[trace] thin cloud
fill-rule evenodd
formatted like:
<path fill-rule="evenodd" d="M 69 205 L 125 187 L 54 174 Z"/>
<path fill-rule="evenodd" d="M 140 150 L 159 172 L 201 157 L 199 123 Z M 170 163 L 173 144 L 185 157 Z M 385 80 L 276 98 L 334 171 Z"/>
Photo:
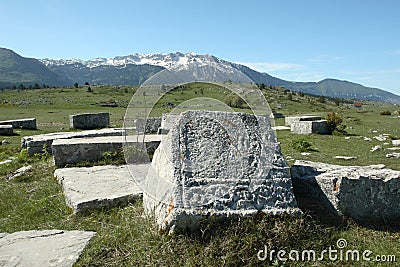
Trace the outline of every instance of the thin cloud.
<path fill-rule="evenodd" d="M 299 70 L 304 68 L 304 66 L 300 64 L 290 63 L 277 62 L 273 63 L 274 62 L 235 62 L 238 64 L 244 65 L 253 69 L 260 72 L 265 72 L 284 71 Z"/>
<path fill-rule="evenodd" d="M 329 62 L 338 61 L 343 59 L 343 57 L 339 56 L 332 56 L 328 55 L 324 54 L 326 55 L 319 55 L 315 57 L 309 59 L 306 61 L 318 63 L 319 62 Z"/>
<path fill-rule="evenodd" d="M 391 55 L 397 55 L 395 56 L 400 55 L 400 49 L 398 50 L 387 51 L 386 54 Z"/>

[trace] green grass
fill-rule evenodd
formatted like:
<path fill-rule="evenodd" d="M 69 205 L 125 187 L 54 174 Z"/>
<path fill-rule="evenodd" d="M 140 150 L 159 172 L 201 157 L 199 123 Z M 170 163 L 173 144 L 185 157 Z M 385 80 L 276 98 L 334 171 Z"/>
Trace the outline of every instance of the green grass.
<path fill-rule="evenodd" d="M 172 236 L 158 233 L 151 219 L 145 216 L 140 201 L 127 207 L 93 212 L 86 215 L 74 215 L 66 205 L 60 186 L 53 177 L 55 168 L 50 158 L 45 156 L 28 156 L 20 147 L 21 136 L 68 130 L 68 114 L 103 111 L 111 112 L 111 125 L 121 126 L 126 106 L 136 88 L 120 88 L 103 86 L 93 87 L 94 93 L 87 93 L 86 88 L 72 89 L 48 89 L 29 91 L 12 91 L 0 92 L 0 120 L 29 117 L 36 117 L 39 129 L 35 131 L 27 130 L 16 130 L 18 135 L 0 138 L 11 143 L 0 146 L 0 161 L 14 156 L 13 163 L 0 165 L 0 232 L 12 232 L 24 230 L 43 229 L 88 230 L 98 232 L 77 262 L 77 266 L 257 266 L 283 265 L 275 261 L 259 262 L 256 253 L 267 245 L 269 250 L 275 249 L 296 250 L 313 249 L 317 251 L 334 247 L 338 238 L 346 238 L 349 249 L 370 250 L 377 254 L 395 254 L 400 261 L 400 230 L 383 226 L 379 228 L 361 226 L 350 220 L 334 221 L 305 214 L 300 217 L 277 216 L 269 217 L 264 215 L 233 221 L 204 223 L 199 231 L 194 233 L 183 233 Z M 380 103 L 366 102 L 361 110 L 342 104 L 336 106 L 333 102 L 319 103 L 315 97 L 294 95 L 290 101 L 282 90 L 265 90 L 265 94 L 272 109 L 285 115 L 312 114 L 324 116 L 330 111 L 342 113 L 348 134 L 343 136 L 319 135 L 299 136 L 283 130 L 277 133 L 284 155 L 290 164 L 299 159 L 346 165 L 365 165 L 382 163 L 391 168 L 400 170 L 398 160 L 385 158 L 386 151 L 369 152 L 372 147 L 384 143 L 376 140 L 364 141 L 362 137 L 371 137 L 385 133 L 400 137 L 400 120 L 379 114 L 383 111 L 400 109 L 396 106 Z M 223 101 L 229 93 L 210 84 L 193 84 L 186 90 L 176 90 L 164 97 L 155 107 L 152 116 L 171 111 L 162 104 L 169 101 L 178 105 L 191 97 L 208 96 Z M 27 164 L 34 166 L 30 172 L 12 181 L 6 179 L 8 174 Z M 301 155 L 301 150 L 293 145 L 293 140 L 302 140 L 310 144 L 308 156 Z M 353 262 L 331 262 L 326 260 L 317 266 L 358 266 Z M 119 155 L 109 154 L 101 164 L 122 163 Z M 357 160 L 339 161 L 334 159 L 336 155 L 357 156 Z M 115 108 L 98 106 L 103 102 L 117 101 L 120 106 Z M 290 263 L 286 266 L 310 266 L 309 262 Z M 380 264 L 363 262 L 364 266 L 378 266 Z M 275 124 L 284 125 L 284 119 L 278 119 Z M 388 263 L 379 266 L 394 266 Z"/>

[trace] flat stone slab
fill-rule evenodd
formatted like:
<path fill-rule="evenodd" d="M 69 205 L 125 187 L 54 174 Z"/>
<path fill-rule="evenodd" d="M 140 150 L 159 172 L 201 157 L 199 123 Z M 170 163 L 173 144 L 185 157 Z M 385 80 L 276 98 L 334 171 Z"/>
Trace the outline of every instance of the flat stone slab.
<path fill-rule="evenodd" d="M 125 132 L 125 130 L 121 128 L 105 128 L 107 129 L 93 130 L 89 130 L 78 132 L 60 132 L 30 136 L 26 136 L 21 138 L 21 147 L 27 149 L 28 154 L 32 155 L 38 153 L 44 153 L 43 148 L 46 147 L 46 151 L 51 154 L 52 152 L 51 147 L 54 140 L 61 139 L 84 138 L 94 137 L 109 136 L 122 136 Z"/>
<path fill-rule="evenodd" d="M 291 126 L 292 124 L 292 123 L 300 121 L 314 121 L 323 119 L 319 116 L 309 115 L 305 115 L 301 116 L 297 116 L 285 117 L 285 125 L 287 126 Z"/>
<path fill-rule="evenodd" d="M 276 131 L 287 130 L 291 130 L 291 128 L 286 126 L 273 126 L 272 129 Z"/>
<path fill-rule="evenodd" d="M 291 170 L 292 180 L 295 194 L 300 206 L 304 198 L 321 204 L 334 215 L 339 216 L 347 216 L 361 222 L 394 222 L 400 219 L 400 171 L 388 169 L 383 165 L 357 166 L 347 166 L 335 165 L 317 162 L 303 161 L 296 161 Z"/>
<path fill-rule="evenodd" d="M 319 134 L 327 134 L 331 133 L 326 120 L 313 120 L 311 121 L 294 121 L 291 125 L 291 132 L 294 134 L 310 134 L 314 133 Z"/>
<path fill-rule="evenodd" d="M 0 135 L 5 136 L 5 135 L 9 136 L 7 135 L 11 135 L 15 134 L 13 132 L 13 126 L 11 125 L 0 125 Z"/>
<path fill-rule="evenodd" d="M 34 130 L 37 129 L 36 120 L 36 118 L 28 118 L 24 119 L 20 119 L 12 120 L 0 121 L 0 125 L 12 125 L 14 129 L 20 128 L 23 129 L 30 129 Z"/>
<path fill-rule="evenodd" d="M 0 266 L 11 267 L 20 266 L 41 267 L 45 266 L 66 267 L 71 267 L 77 261 L 83 250 L 90 240 L 96 233 L 87 231 L 74 231 L 52 230 L 44 230 L 40 231 L 24 231 L 12 233 L 0 233 Z"/>
<path fill-rule="evenodd" d="M 70 124 L 70 128 L 80 129 L 84 129 L 88 130 L 91 129 L 104 128 L 109 126 L 110 122 L 110 118 L 109 113 L 105 112 L 100 112 L 102 113 L 86 113 L 71 115 L 69 116 Z"/>
<path fill-rule="evenodd" d="M 68 164 L 74 164 L 85 161 L 93 162 L 101 160 L 103 157 L 105 152 L 122 152 L 123 144 L 125 141 L 124 137 L 120 136 L 108 136 L 106 137 L 80 138 L 54 140 L 52 144 L 52 153 L 54 158 L 54 162 L 57 167 L 63 167 Z M 162 137 L 158 135 L 145 135 L 144 141 L 148 153 L 152 154 L 161 142 Z M 134 136 L 129 136 L 129 143 L 143 142 L 143 136 L 137 138 Z"/>
<path fill-rule="evenodd" d="M 400 140 L 392 140 L 392 145 L 395 146 L 400 146 Z"/>
<path fill-rule="evenodd" d="M 124 166 L 98 166 L 83 168 L 71 168 L 57 169 L 54 174 L 61 185 L 64 193 L 67 205 L 72 208 L 74 213 L 85 213 L 89 211 L 120 206 L 125 206 L 134 201 L 142 198 L 142 191 L 135 182 L 131 176 L 128 168 L 125 164 Z M 139 165 L 131 166 L 131 170 L 135 170 L 135 175 L 139 175 L 145 177 L 148 166 L 144 165 Z"/>
<path fill-rule="evenodd" d="M 205 219 L 214 219 L 235 218 L 256 215 L 259 211 L 269 215 L 284 214 L 296 215 L 302 213 L 297 207 L 295 198 L 293 193 L 288 165 L 284 160 L 278 143 L 271 127 L 269 116 L 255 116 L 250 114 L 231 112 L 218 112 L 197 110 L 183 112 L 164 138 L 154 154 L 151 166 L 145 180 L 143 203 L 146 213 L 155 217 L 157 223 L 160 229 L 170 231 L 178 229 L 186 229 L 190 230 L 198 228 L 200 222 Z"/>

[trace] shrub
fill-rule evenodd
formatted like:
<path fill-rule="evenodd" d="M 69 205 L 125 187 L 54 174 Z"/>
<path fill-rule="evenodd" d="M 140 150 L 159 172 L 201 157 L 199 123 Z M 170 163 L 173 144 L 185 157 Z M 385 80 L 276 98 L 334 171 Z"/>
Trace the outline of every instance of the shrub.
<path fill-rule="evenodd" d="M 346 126 L 342 124 L 343 120 L 342 116 L 339 114 L 334 112 L 330 112 L 326 114 L 325 119 L 327 120 L 327 124 L 331 133 L 334 133 L 335 131 L 341 133 L 345 133 L 345 130 Z"/>
<path fill-rule="evenodd" d="M 311 148 L 311 144 L 307 141 L 303 139 L 297 139 L 292 141 L 292 148 L 300 152 L 314 151 L 315 150 Z"/>
<path fill-rule="evenodd" d="M 380 112 L 380 115 L 391 115 L 391 112 L 387 110 L 385 111 Z"/>
<path fill-rule="evenodd" d="M 245 101 L 239 96 L 235 94 L 230 94 L 224 99 L 224 103 L 231 107 L 236 108 L 247 108 L 247 105 Z"/>

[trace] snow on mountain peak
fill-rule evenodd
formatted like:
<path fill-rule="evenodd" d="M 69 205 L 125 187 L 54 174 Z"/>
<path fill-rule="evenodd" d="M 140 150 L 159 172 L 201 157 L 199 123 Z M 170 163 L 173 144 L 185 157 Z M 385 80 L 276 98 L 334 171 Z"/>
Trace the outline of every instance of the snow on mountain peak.
<path fill-rule="evenodd" d="M 232 67 L 230 63 L 213 56 L 206 54 L 196 54 L 192 52 L 184 54 L 179 52 L 163 54 L 160 53 L 154 54 L 137 54 L 137 53 L 126 56 L 119 56 L 112 58 L 96 58 L 88 60 L 72 59 L 65 59 L 56 60 L 48 59 L 41 59 L 40 61 L 47 66 L 56 65 L 65 65 L 74 64 L 72 65 L 80 64 L 89 68 L 93 68 L 101 66 L 115 66 L 122 67 L 128 65 L 126 64 L 142 65 L 146 64 L 160 66 L 169 69 L 187 69 L 189 65 L 194 64 L 198 66 L 202 66 L 212 64 L 225 65 L 225 67 Z"/>

